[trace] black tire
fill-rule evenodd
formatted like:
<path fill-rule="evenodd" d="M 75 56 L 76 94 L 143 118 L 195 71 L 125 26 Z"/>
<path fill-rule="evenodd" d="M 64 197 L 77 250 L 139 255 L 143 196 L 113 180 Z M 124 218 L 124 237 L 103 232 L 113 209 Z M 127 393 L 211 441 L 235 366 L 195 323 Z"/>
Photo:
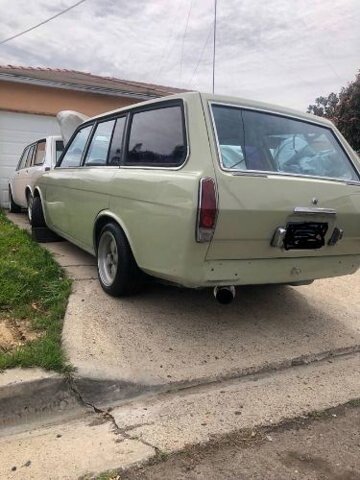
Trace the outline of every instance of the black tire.
<path fill-rule="evenodd" d="M 32 210 L 32 221 L 31 223 L 33 227 L 46 227 L 45 219 L 44 216 L 40 197 L 35 197 L 33 201 Z"/>
<path fill-rule="evenodd" d="M 27 214 L 28 220 L 30 225 L 32 225 L 32 210 L 34 198 L 30 191 L 27 194 Z"/>
<path fill-rule="evenodd" d="M 11 190 L 9 187 L 9 209 L 10 213 L 21 213 L 21 207 L 15 203 L 12 196 Z"/>
<path fill-rule="evenodd" d="M 57 234 L 46 227 L 32 227 L 32 239 L 39 243 L 46 243 L 63 241 L 63 238 L 59 237 Z"/>
<path fill-rule="evenodd" d="M 47 227 L 45 221 L 40 197 L 35 197 L 33 201 L 32 208 L 32 223 L 31 221 L 32 229 L 32 238 L 39 243 L 57 242 L 64 240 L 54 232 Z"/>
<path fill-rule="evenodd" d="M 112 296 L 129 296 L 138 293 L 142 288 L 144 284 L 144 275 L 137 265 L 129 244 L 125 235 L 119 226 L 114 223 L 108 223 L 102 229 L 98 238 L 97 245 L 97 263 L 99 280 L 102 287 L 105 292 Z"/>
<path fill-rule="evenodd" d="M 310 285 L 315 282 L 313 281 L 315 280 L 309 280 L 305 281 L 301 281 L 288 283 L 288 285 L 293 286 L 301 286 Z"/>

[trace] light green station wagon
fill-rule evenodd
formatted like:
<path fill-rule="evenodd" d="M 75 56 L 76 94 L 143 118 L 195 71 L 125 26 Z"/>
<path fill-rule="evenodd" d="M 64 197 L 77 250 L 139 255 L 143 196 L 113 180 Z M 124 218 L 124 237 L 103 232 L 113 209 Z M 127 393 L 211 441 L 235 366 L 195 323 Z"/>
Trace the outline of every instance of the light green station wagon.
<path fill-rule="evenodd" d="M 233 299 L 236 285 L 276 283 L 297 285 L 309 283 L 315 279 L 355 273 L 360 263 L 360 170 L 359 159 L 332 123 L 324 119 L 279 107 L 246 100 L 192 92 L 137 104 L 89 119 L 79 126 L 68 143 L 55 169 L 42 175 L 36 187 L 33 214 L 34 236 L 41 241 L 52 231 L 97 257 L 99 280 L 105 291 L 114 296 L 129 295 L 138 291 L 148 276 L 186 287 L 214 287 L 217 299 L 225 304 Z"/>

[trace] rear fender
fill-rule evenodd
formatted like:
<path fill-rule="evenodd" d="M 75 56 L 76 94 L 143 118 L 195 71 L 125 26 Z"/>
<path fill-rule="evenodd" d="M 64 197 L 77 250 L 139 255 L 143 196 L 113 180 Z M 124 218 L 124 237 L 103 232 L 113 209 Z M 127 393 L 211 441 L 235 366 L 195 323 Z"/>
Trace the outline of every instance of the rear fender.
<path fill-rule="evenodd" d="M 123 221 L 116 215 L 112 212 L 108 210 L 102 210 L 97 216 L 95 220 L 94 228 L 93 233 L 93 244 L 94 252 L 97 253 L 97 238 L 96 227 L 100 222 L 106 218 L 110 219 L 117 223 L 123 231 L 128 241 L 133 254 L 136 261 L 136 251 L 134 250 L 134 246 L 131 237 L 127 228 Z"/>

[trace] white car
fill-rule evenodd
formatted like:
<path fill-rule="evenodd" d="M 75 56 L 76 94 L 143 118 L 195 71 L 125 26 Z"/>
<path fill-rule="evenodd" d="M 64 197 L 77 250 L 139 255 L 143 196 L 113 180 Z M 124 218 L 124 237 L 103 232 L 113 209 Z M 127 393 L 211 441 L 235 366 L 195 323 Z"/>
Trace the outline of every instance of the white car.
<path fill-rule="evenodd" d="M 29 221 L 31 224 L 31 215 L 33 199 L 33 189 L 36 182 L 43 173 L 54 168 L 59 157 L 64 148 L 63 140 L 61 136 L 49 136 L 33 143 L 25 147 L 18 163 L 14 174 L 9 183 L 9 204 L 10 212 L 19 213 L 22 208 L 27 208 Z"/>

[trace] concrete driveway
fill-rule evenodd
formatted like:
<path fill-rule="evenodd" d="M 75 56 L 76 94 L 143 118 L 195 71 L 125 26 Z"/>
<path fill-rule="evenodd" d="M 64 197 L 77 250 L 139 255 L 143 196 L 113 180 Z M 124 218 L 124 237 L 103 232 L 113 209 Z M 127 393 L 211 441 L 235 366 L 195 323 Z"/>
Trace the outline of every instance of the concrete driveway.
<path fill-rule="evenodd" d="M 277 286 L 238 287 L 236 300 L 229 306 L 218 305 L 209 290 L 198 291 L 153 285 L 136 297 L 121 299 L 112 298 L 103 292 L 97 280 L 95 259 L 67 242 L 46 244 L 74 281 L 73 288 L 64 323 L 63 337 L 65 350 L 80 376 L 92 379 L 112 381 L 135 388 L 175 387 L 181 385 L 203 383 L 236 377 L 250 373 L 273 370 L 353 351 L 360 350 L 360 274 L 319 281 L 310 286 L 297 287 Z M 11 219 L 20 224 L 22 216 L 12 214 Z"/>
<path fill-rule="evenodd" d="M 277 368 L 296 363 L 307 362 L 326 355 L 356 348 L 360 345 L 360 274 L 355 276 L 319 281 L 307 287 L 264 286 L 239 288 L 237 298 L 230 306 L 222 306 L 216 303 L 210 291 L 197 291 L 160 286 L 153 286 L 139 296 L 127 299 L 113 299 L 104 293 L 96 280 L 82 280 L 74 282 L 74 294 L 70 299 L 64 326 L 64 344 L 72 362 L 83 376 L 123 380 L 148 385 L 156 385 L 182 382 L 201 383 L 217 379 L 238 376 L 263 369 Z"/>

